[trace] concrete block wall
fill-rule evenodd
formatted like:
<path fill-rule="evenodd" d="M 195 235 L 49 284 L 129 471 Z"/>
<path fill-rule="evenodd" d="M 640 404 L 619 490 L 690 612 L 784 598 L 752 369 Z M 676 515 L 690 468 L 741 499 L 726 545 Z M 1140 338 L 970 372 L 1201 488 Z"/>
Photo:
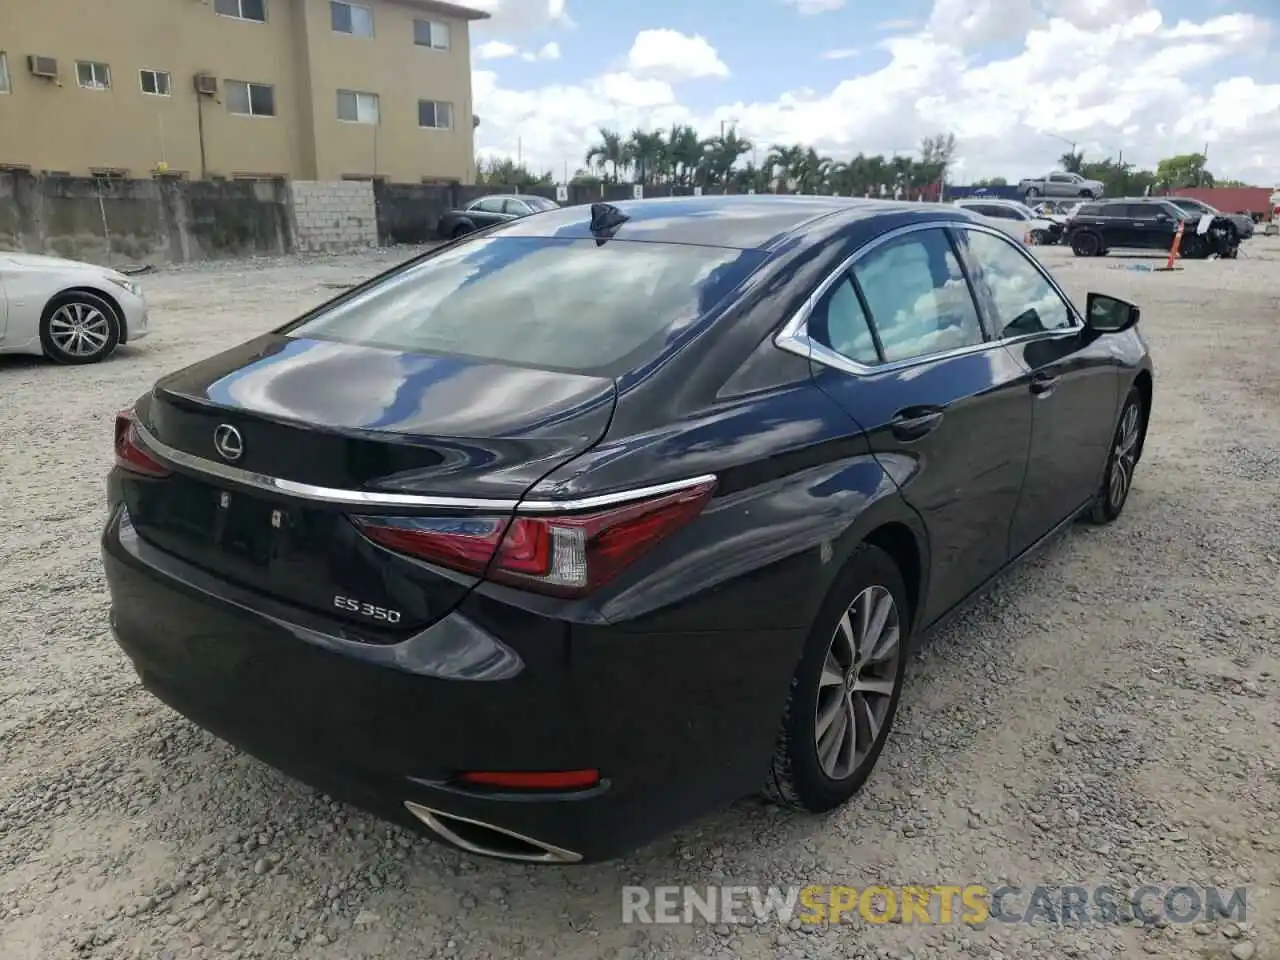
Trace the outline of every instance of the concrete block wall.
<path fill-rule="evenodd" d="M 292 198 L 293 215 L 294 249 L 304 252 L 336 252 L 378 246 L 378 221 L 373 183 L 366 181 L 292 181 L 289 186 Z"/>

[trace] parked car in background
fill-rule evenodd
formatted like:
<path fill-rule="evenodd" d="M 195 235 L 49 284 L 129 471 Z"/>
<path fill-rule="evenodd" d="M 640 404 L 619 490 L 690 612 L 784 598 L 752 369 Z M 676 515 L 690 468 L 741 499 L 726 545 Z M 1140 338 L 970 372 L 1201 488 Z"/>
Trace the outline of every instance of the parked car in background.
<path fill-rule="evenodd" d="M 1028 200 L 1039 197 L 1066 197 L 1099 198 L 1105 194 L 1105 185 L 1098 181 L 1087 179 L 1078 174 L 1065 172 L 1052 172 L 1041 177 L 1024 179 L 1019 182 L 1019 192 Z"/>
<path fill-rule="evenodd" d="M 1249 239 L 1255 233 L 1255 224 L 1252 216 L 1245 214 L 1223 212 L 1204 202 L 1194 198 L 1177 196 L 1170 196 L 1163 198 L 1198 219 L 1206 215 L 1214 217 L 1220 217 L 1229 221 L 1237 231 L 1240 240 Z"/>
<path fill-rule="evenodd" d="M 1143 449 L 1154 375 L 1134 305 L 1094 293 L 1081 312 L 1033 254 L 968 211 L 943 204 L 760 195 L 660 199 L 565 208 L 514 221 L 407 261 L 262 336 L 162 378 L 117 420 L 102 547 L 114 633 L 148 690 L 215 734 L 327 792 L 473 853 L 540 864 L 609 859 L 751 792 L 812 813 L 838 808 L 866 783 L 891 732 L 915 638 L 1077 517 L 1110 524 L 1123 511 Z"/>
<path fill-rule="evenodd" d="M 1036 245 L 1059 243 L 1063 231 L 1062 224 L 1036 214 L 1026 205 L 1016 201 L 993 198 L 965 198 L 954 201 L 955 205 L 979 215 L 996 227 L 1021 242 Z"/>
<path fill-rule="evenodd" d="M 476 199 L 461 209 L 448 211 L 439 219 L 438 232 L 442 238 L 449 239 L 461 236 L 479 229 L 538 213 L 560 208 L 555 201 L 535 195 L 491 195 Z"/>
<path fill-rule="evenodd" d="M 98 362 L 111 355 L 118 345 L 145 337 L 149 328 L 148 308 L 139 283 L 116 270 L 82 262 L 40 255 L 0 252 L 0 353 L 43 355 L 59 363 L 76 365 Z"/>
<path fill-rule="evenodd" d="M 1190 259 L 1202 258 L 1214 253 L 1229 258 L 1237 254 L 1239 241 L 1238 232 L 1228 218 L 1216 217 L 1206 234 L 1197 234 L 1200 215 L 1189 213 L 1165 198 L 1138 197 L 1113 199 L 1084 204 L 1067 223 L 1065 241 L 1077 256 L 1102 256 L 1114 249 L 1156 250 L 1166 252 L 1171 249 L 1180 224 L 1184 230 L 1179 255 Z"/>

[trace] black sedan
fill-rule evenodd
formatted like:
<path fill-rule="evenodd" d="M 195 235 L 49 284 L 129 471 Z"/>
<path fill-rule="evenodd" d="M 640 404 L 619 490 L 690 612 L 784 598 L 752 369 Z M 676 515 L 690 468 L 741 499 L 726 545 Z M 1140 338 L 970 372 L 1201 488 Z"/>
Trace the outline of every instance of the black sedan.
<path fill-rule="evenodd" d="M 275 331 L 163 378 L 117 421 L 103 549 L 114 632 L 148 690 L 212 732 L 322 790 L 475 853 L 546 864 L 612 857 L 754 790 L 810 812 L 846 802 L 869 776 L 894 721 L 912 640 L 1076 517 L 1110 523 L 1127 503 L 1152 404 L 1152 368 L 1132 304 L 1094 293 L 1080 313 L 1042 265 L 1016 242 L 956 207 L 867 200 L 749 196 L 652 200 L 561 209 L 449 244 L 360 285 Z"/>
<path fill-rule="evenodd" d="M 551 210 L 559 209 L 559 205 L 552 200 L 534 195 L 491 195 L 476 199 L 461 209 L 448 211 L 438 220 L 437 231 L 440 237 L 446 239 L 456 238 L 486 227 Z"/>

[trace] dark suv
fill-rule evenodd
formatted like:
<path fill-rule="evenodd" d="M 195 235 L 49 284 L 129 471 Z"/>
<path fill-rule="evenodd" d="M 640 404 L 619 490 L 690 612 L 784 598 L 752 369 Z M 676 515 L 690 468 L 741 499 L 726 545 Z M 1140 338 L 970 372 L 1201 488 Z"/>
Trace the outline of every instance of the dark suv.
<path fill-rule="evenodd" d="M 1238 246 L 1238 235 L 1226 218 L 1215 219 L 1205 234 L 1196 232 L 1200 218 L 1181 209 L 1166 199 L 1141 197 L 1112 199 L 1084 203 L 1067 222 L 1065 241 L 1077 256 L 1099 256 L 1118 248 L 1167 251 L 1171 249 L 1178 226 L 1182 223 L 1184 232 L 1179 255 L 1190 259 L 1203 258 L 1213 253 L 1232 258 Z"/>

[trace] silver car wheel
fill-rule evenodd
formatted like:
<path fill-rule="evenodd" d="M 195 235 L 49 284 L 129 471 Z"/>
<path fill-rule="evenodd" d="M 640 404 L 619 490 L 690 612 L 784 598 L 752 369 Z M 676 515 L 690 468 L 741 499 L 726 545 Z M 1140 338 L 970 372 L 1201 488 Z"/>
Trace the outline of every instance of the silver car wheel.
<path fill-rule="evenodd" d="M 899 611 L 891 593 L 882 586 L 871 586 L 861 591 L 838 622 L 829 645 L 820 680 L 814 721 L 815 743 L 822 771 L 833 780 L 843 780 L 853 775 L 872 750 L 886 721 L 898 681 L 901 628 Z"/>
<path fill-rule="evenodd" d="M 50 340 L 66 355 L 78 358 L 91 357 L 105 349 L 111 338 L 111 320 L 97 307 L 85 302 L 73 301 L 60 306 L 50 318 L 48 330 Z"/>

